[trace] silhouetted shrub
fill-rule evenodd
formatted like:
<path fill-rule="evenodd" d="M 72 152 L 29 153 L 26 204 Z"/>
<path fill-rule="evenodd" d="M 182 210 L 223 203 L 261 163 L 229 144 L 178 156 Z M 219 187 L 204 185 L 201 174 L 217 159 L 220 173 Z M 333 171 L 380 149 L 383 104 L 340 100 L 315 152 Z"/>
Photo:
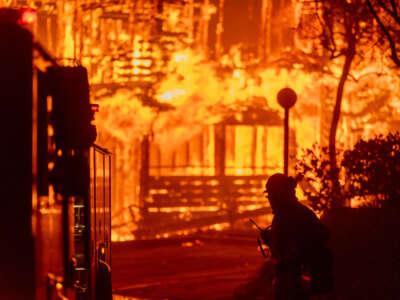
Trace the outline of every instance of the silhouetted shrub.
<path fill-rule="evenodd" d="M 372 197 L 374 205 L 379 206 L 383 204 L 397 204 L 400 194 L 400 135 L 398 132 L 394 134 L 390 132 L 387 136 L 380 135 L 372 139 L 358 141 L 352 150 L 345 151 L 342 162 L 342 167 L 346 168 L 346 178 L 350 184 L 346 185 L 348 193 L 354 197 L 359 197 L 367 202 Z"/>
<path fill-rule="evenodd" d="M 297 163 L 295 167 L 296 173 L 296 178 L 300 183 L 300 185 L 311 207 L 317 212 L 321 212 L 331 208 L 334 204 L 334 199 L 343 199 L 343 195 L 336 195 L 332 185 L 332 179 L 334 176 L 334 172 L 339 172 L 340 176 L 340 169 L 331 170 L 329 160 L 328 151 L 328 147 L 319 147 L 315 143 L 311 149 L 306 149 L 301 158 Z M 343 191 L 343 187 L 341 184 L 341 188 Z"/>
<path fill-rule="evenodd" d="M 341 187 L 341 191 L 340 195 L 335 195 L 332 186 L 332 178 L 334 173 L 330 169 L 330 167 L 327 147 L 319 147 L 315 145 L 310 149 L 305 150 L 303 155 L 296 165 L 296 176 L 311 207 L 317 211 L 324 211 L 333 207 L 333 199 L 352 200 L 358 200 L 360 206 L 365 206 L 380 207 L 383 205 L 400 206 L 400 133 L 390 133 L 385 136 L 381 135 L 368 140 L 359 140 L 355 145 L 353 149 L 346 151 L 338 155 L 338 164 L 340 167 L 335 171 L 339 173 Z"/>

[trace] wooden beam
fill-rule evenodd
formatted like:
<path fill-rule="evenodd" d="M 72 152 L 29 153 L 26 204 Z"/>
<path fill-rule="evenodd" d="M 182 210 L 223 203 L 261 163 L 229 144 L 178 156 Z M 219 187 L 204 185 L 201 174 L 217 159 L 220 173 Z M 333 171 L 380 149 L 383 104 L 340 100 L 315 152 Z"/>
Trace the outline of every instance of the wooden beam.
<path fill-rule="evenodd" d="M 223 124 L 216 124 L 214 128 L 215 130 L 215 154 L 214 152 L 215 158 L 215 174 L 218 176 L 224 176 L 225 174 L 225 158 L 226 138 L 225 125 Z"/>
<path fill-rule="evenodd" d="M 252 138 L 251 155 L 251 163 L 252 173 L 254 176 L 255 172 L 256 161 L 257 149 L 257 126 L 252 126 Z"/>
<path fill-rule="evenodd" d="M 149 145 L 149 137 L 148 135 L 144 135 L 140 145 L 141 147 L 141 153 L 140 180 L 140 186 L 139 205 L 141 209 L 143 210 L 145 202 L 146 197 L 147 199 L 149 188 L 148 184 L 149 182 L 149 150 L 150 152 Z M 146 214 L 146 212 L 142 211 L 142 215 Z"/>

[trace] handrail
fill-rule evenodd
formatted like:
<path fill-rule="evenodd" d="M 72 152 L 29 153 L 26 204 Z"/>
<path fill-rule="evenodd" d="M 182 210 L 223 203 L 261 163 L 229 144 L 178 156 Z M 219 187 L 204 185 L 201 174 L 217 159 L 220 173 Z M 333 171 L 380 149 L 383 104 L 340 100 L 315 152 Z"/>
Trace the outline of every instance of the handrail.
<path fill-rule="evenodd" d="M 94 149 L 98 150 L 98 151 L 103 153 L 104 154 L 108 155 L 112 155 L 112 153 L 106 149 L 101 147 L 102 146 L 96 145 L 98 144 L 94 144 L 92 145 Z"/>

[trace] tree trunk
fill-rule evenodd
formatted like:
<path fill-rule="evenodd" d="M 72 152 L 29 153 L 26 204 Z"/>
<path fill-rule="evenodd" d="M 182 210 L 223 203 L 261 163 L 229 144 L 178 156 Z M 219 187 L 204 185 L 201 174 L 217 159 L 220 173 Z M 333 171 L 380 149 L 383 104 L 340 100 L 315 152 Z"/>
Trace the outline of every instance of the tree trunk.
<path fill-rule="evenodd" d="M 329 138 L 329 147 L 330 169 L 332 173 L 332 189 L 334 199 L 333 200 L 333 206 L 338 207 L 343 206 L 343 202 L 339 181 L 339 174 L 337 166 L 336 151 L 336 135 L 341 112 L 341 107 L 344 89 L 345 84 L 350 71 L 351 65 L 355 55 L 355 46 L 354 42 L 349 42 L 349 47 L 346 52 L 345 56 L 345 60 L 337 90 L 336 97 L 331 126 Z"/>

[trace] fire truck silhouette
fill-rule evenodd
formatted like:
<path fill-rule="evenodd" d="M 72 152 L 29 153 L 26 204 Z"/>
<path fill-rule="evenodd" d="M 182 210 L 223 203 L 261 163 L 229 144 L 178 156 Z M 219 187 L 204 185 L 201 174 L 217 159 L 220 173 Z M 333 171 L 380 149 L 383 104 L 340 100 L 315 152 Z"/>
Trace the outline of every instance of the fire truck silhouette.
<path fill-rule="evenodd" d="M 0 8 L 0 95 L 2 106 L 1 126 L 2 140 L 1 148 L 2 166 L 2 191 L 1 227 L 2 239 L 0 254 L 2 261 L 0 287 L 0 299 L 111 299 L 111 233 L 110 220 L 111 154 L 106 150 L 94 144 L 96 137 L 96 127 L 91 123 L 98 106 L 89 103 L 89 87 L 86 69 L 80 65 L 62 66 L 35 39 L 29 28 L 36 20 L 36 12 L 32 9 L 18 9 Z"/>

